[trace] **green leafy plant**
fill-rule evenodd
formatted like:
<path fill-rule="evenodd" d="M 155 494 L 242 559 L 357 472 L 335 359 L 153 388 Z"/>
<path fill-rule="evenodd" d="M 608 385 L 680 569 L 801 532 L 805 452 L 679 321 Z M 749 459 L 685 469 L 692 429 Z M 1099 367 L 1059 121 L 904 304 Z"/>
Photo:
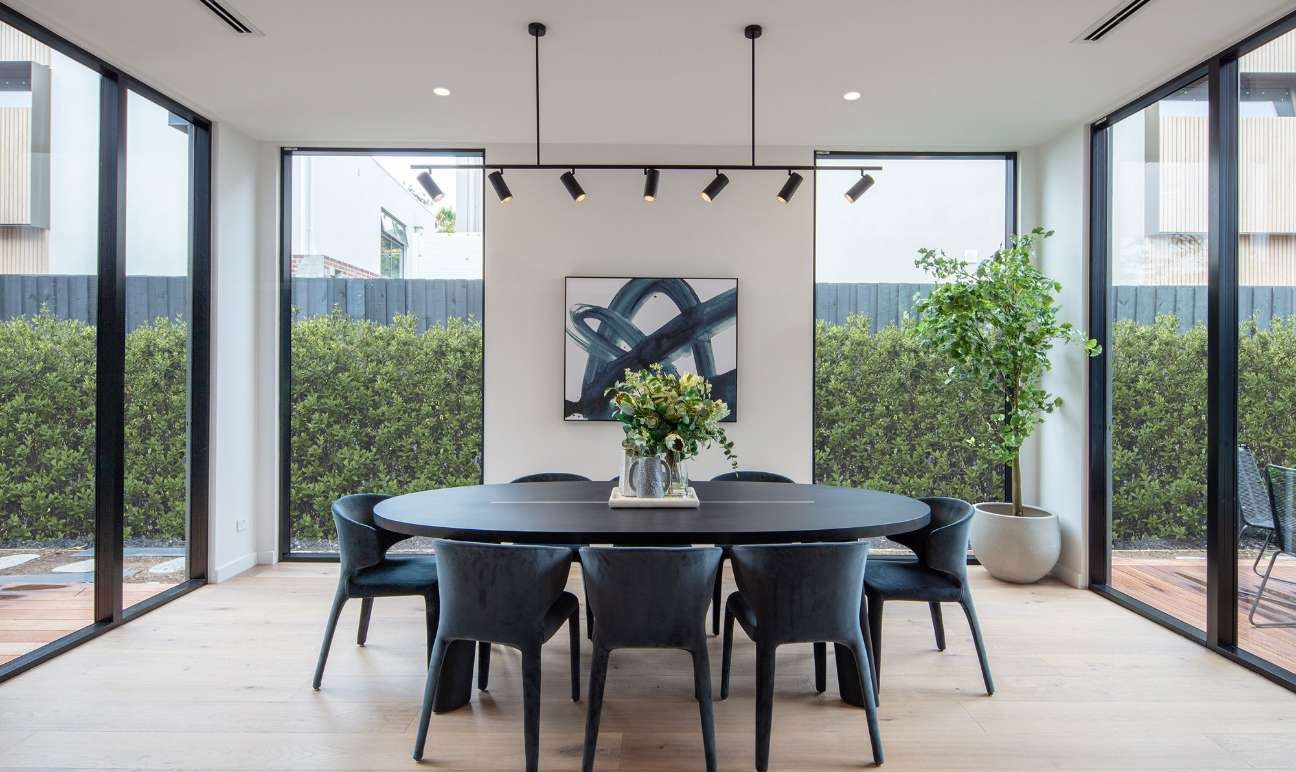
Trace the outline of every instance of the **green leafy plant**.
<path fill-rule="evenodd" d="M 1082 335 L 1068 322 L 1058 322 L 1055 298 L 1062 286 L 1042 273 L 1032 259 L 1039 243 L 1054 233 L 1038 227 L 1028 234 L 1012 236 L 1008 245 L 977 265 L 932 249 L 922 249 L 915 265 L 933 275 L 936 285 L 930 294 L 916 303 L 918 335 L 950 360 L 949 377 L 959 376 L 985 395 L 1004 399 L 1003 404 L 985 415 L 991 430 L 988 436 L 973 434 L 968 439 L 995 460 L 1012 466 L 1012 514 L 1021 516 L 1020 449 L 1046 415 L 1061 406 L 1062 400 L 1042 387 L 1043 374 L 1051 368 L 1049 353 L 1056 343 L 1080 340 L 1091 357 L 1101 352 L 1097 342 Z"/>
<path fill-rule="evenodd" d="M 455 233 L 456 227 L 456 214 L 454 210 L 446 207 L 440 207 L 435 214 L 435 223 L 438 232 L 450 234 Z"/>
<path fill-rule="evenodd" d="M 705 378 L 691 373 L 675 374 L 666 371 L 660 363 L 654 363 L 647 369 L 636 371 L 626 370 L 623 378 L 604 393 L 613 395 L 610 403 L 614 418 L 621 423 L 625 437 L 623 446 L 638 455 L 665 455 L 672 463 L 694 457 L 704 448 L 714 443 L 719 445 L 734 469 L 738 468 L 733 446 L 719 422 L 731 412 L 723 400 L 711 398 L 712 386 Z"/>

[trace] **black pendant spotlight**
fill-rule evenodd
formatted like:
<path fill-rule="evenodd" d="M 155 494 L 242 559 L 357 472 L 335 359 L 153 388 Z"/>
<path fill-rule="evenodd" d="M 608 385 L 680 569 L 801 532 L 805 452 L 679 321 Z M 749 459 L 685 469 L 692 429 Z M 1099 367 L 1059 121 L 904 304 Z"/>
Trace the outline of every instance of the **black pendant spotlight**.
<path fill-rule="evenodd" d="M 508 203 L 513 199 L 513 195 L 510 190 L 504 178 L 502 171 L 497 170 L 488 175 L 488 179 L 496 195 L 501 203 Z"/>
<path fill-rule="evenodd" d="M 716 169 L 716 175 L 712 180 L 700 194 L 701 199 L 709 203 L 713 201 L 728 184 L 729 178 L 723 173 Z"/>
<path fill-rule="evenodd" d="M 585 192 L 577 180 L 573 169 L 566 172 L 561 175 L 560 179 L 563 185 L 573 200 L 578 203 L 583 202 L 587 197 Z"/>
<path fill-rule="evenodd" d="M 444 194 L 431 176 L 426 170 L 417 174 L 417 180 L 430 197 L 433 202 L 438 202 L 443 199 Z"/>
<path fill-rule="evenodd" d="M 513 195 L 504 178 L 505 171 L 562 170 L 560 181 L 574 202 L 583 202 L 588 196 L 576 177 L 576 171 L 616 170 L 620 171 L 641 170 L 644 175 L 643 200 L 650 203 L 657 200 L 661 171 L 697 171 L 714 170 L 714 176 L 700 194 L 702 201 L 711 203 L 730 183 L 726 171 L 755 172 L 786 172 L 787 176 L 777 194 L 776 201 L 786 204 L 791 200 L 804 181 L 803 172 L 815 172 L 822 168 L 829 168 L 835 171 L 859 171 L 861 176 L 844 195 L 852 204 L 874 185 L 875 179 L 866 172 L 880 171 L 883 167 L 874 165 L 820 167 L 816 165 L 782 165 L 758 164 L 756 154 L 756 42 L 764 35 L 761 25 L 747 25 L 743 30 L 744 37 L 750 41 L 751 66 L 750 71 L 750 163 L 700 164 L 694 163 L 649 165 L 616 163 L 572 164 L 541 163 L 540 38 L 547 34 L 547 26 L 540 22 L 531 22 L 527 27 L 528 34 L 533 38 L 534 59 L 535 134 L 533 163 L 475 164 L 415 164 L 410 167 L 418 170 L 417 180 L 434 202 L 442 200 L 444 194 L 430 174 L 434 170 L 479 170 L 485 172 L 492 188 L 501 203 L 512 202 Z"/>
<path fill-rule="evenodd" d="M 861 172 L 861 178 L 845 193 L 845 197 L 848 202 L 853 204 L 866 192 L 872 187 L 875 181 L 871 175 Z"/>
<path fill-rule="evenodd" d="M 775 198 L 781 203 L 788 203 L 791 199 L 803 181 L 803 177 L 798 173 L 793 171 L 789 171 L 787 179 Z"/>
<path fill-rule="evenodd" d="M 644 184 L 643 197 L 644 201 L 649 202 L 656 201 L 660 173 L 658 169 L 654 168 L 649 168 L 644 170 L 645 180 Z"/>

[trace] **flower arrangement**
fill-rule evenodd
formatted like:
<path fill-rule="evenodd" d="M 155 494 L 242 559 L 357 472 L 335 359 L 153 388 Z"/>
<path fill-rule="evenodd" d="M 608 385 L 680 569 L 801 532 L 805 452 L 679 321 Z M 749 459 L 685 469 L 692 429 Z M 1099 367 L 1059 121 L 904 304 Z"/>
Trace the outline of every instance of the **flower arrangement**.
<path fill-rule="evenodd" d="M 700 450 L 717 443 L 733 467 L 738 468 L 733 446 L 719 422 L 731 413 L 724 400 L 711 398 L 712 385 L 704 378 L 692 373 L 674 374 L 666 371 L 659 362 L 637 372 L 626 369 L 623 379 L 604 392 L 612 395 L 611 406 L 614 418 L 621 423 L 625 434 L 624 449 L 636 455 L 664 455 L 672 465 L 697 455 Z"/>

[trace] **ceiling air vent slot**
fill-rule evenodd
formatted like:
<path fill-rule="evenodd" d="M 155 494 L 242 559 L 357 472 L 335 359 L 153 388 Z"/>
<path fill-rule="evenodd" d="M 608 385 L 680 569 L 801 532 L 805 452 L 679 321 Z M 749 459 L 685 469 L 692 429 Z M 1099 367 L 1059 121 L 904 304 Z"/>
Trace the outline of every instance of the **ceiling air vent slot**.
<path fill-rule="evenodd" d="M 199 0 L 199 2 L 207 8 L 234 32 L 240 35 L 260 35 L 260 31 L 238 13 L 217 0 Z"/>
<path fill-rule="evenodd" d="M 1097 42 L 1107 35 L 1148 4 L 1152 0 L 1132 0 L 1121 4 L 1109 14 L 1089 28 L 1082 36 L 1081 40 L 1088 42 Z"/>

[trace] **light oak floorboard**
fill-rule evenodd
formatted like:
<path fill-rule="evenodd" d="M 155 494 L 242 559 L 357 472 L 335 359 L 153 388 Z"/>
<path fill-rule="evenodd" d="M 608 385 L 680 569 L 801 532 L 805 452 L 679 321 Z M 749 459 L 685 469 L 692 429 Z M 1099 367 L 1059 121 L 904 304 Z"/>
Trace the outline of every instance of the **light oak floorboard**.
<path fill-rule="evenodd" d="M 353 644 L 360 603 L 347 604 L 320 692 L 309 687 L 337 568 L 325 563 L 261 567 L 228 583 L 198 590 L 0 686 L 0 767 L 7 769 L 373 769 L 412 770 L 420 767 L 410 758 L 424 675 L 424 637 L 421 600 L 378 599 L 366 648 Z M 1296 696 L 1091 593 L 1048 583 L 1027 587 L 1005 585 L 972 568 L 974 590 L 999 692 L 985 696 L 969 633 L 957 606 L 946 607 L 947 652 L 937 653 L 925 604 L 888 603 L 884 630 L 881 727 L 890 770 L 1211 770 L 1296 768 Z M 618 651 L 611 657 L 597 767 L 603 770 L 694 770 L 702 768 L 702 746 L 687 654 L 664 651 Z M 778 653 L 772 770 L 854 770 L 871 763 L 863 712 L 838 701 L 831 656 L 828 693 L 813 694 L 811 648 L 787 645 Z M 433 718 L 425 767 L 442 772 L 519 769 L 522 765 L 520 656 L 495 646 L 489 692 L 475 692 L 469 707 Z M 567 699 L 567 637 L 560 633 L 545 650 L 541 748 L 543 769 L 579 769 L 585 705 Z M 715 705 L 720 768 L 751 769 L 754 761 L 754 646 L 738 635 L 730 700 Z M 720 639 L 712 639 L 712 672 L 718 694 Z M 569 588 L 580 595 L 579 571 L 574 569 Z"/>

